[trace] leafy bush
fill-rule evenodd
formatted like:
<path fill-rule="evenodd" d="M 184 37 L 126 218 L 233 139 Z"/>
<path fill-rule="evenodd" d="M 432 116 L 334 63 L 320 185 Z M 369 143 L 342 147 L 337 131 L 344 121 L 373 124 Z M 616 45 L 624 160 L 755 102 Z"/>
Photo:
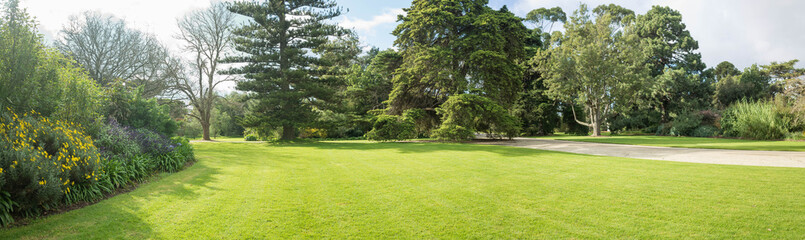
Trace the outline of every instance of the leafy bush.
<path fill-rule="evenodd" d="M 451 97 L 437 109 L 437 113 L 442 116 L 443 121 L 439 129 L 434 131 L 434 136 L 441 140 L 459 141 L 464 140 L 471 139 L 473 134 L 477 131 L 485 132 L 491 136 L 498 134 L 504 135 L 510 138 L 518 135 L 520 131 L 520 121 L 500 105 L 488 98 L 481 96 L 469 94 L 459 94 Z"/>
<path fill-rule="evenodd" d="M 698 137 L 713 137 L 718 136 L 718 135 L 720 131 L 717 127 L 708 125 L 698 126 L 692 133 L 691 136 Z"/>
<path fill-rule="evenodd" d="M 258 137 L 254 135 L 246 135 L 245 137 L 245 141 L 257 141 L 258 139 Z"/>
<path fill-rule="evenodd" d="M 413 121 L 402 116 L 390 115 L 379 115 L 375 121 L 372 130 L 366 134 L 366 138 L 370 140 L 381 141 L 390 141 L 410 139 L 416 137 L 415 127 Z"/>
<path fill-rule="evenodd" d="M 440 140 L 459 141 L 468 141 L 474 139 L 475 135 L 475 131 L 473 129 L 469 129 L 458 125 L 451 124 L 449 125 L 443 125 L 438 129 L 434 131 L 434 137 Z"/>
<path fill-rule="evenodd" d="M 689 136 L 693 135 L 694 130 L 698 128 L 702 124 L 701 116 L 694 114 L 683 114 L 678 116 L 673 120 L 671 129 L 670 130 L 670 134 L 676 136 Z"/>
<path fill-rule="evenodd" d="M 783 111 L 777 107 L 774 103 L 766 101 L 750 102 L 743 100 L 735 103 L 726 110 L 721 121 L 722 128 L 726 136 L 738 137 L 763 140 L 773 140 L 785 138 L 795 127 L 793 123 L 794 116 L 789 112 Z"/>
<path fill-rule="evenodd" d="M 58 206 L 64 195 L 67 203 L 83 200 L 87 197 L 92 197 L 100 194 L 87 186 L 94 186 L 98 182 L 98 178 L 101 173 L 98 168 L 101 161 L 101 155 L 89 136 L 84 135 L 79 125 L 58 121 L 54 122 L 39 116 L 34 112 L 24 114 L 20 116 L 8 109 L 9 113 L 3 115 L 0 119 L 0 192 L 6 192 L 10 194 L 10 200 L 18 205 L 13 211 L 26 216 L 38 215 L 42 211 Z"/>
<path fill-rule="evenodd" d="M 161 106 L 155 98 L 150 99 L 146 99 L 141 96 L 141 89 L 133 89 L 118 81 L 112 84 L 107 90 L 104 111 L 108 117 L 116 119 L 121 125 L 147 129 L 163 135 L 172 136 L 178 128 L 178 124 L 170 116 L 168 106 Z"/>

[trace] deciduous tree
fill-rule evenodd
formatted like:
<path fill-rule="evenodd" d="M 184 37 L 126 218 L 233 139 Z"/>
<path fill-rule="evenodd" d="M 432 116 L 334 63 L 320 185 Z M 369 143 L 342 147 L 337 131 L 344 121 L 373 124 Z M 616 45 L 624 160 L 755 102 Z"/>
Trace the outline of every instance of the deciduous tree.
<path fill-rule="evenodd" d="M 109 15 L 89 11 L 78 15 L 71 16 L 69 21 L 60 32 L 61 37 L 56 43 L 57 47 L 77 61 L 79 65 L 87 70 L 90 77 L 103 86 L 120 79 L 143 89 L 142 96 L 147 98 L 164 94 L 169 87 L 169 83 L 175 76 L 179 61 L 172 57 L 168 50 L 153 36 L 128 27 L 124 21 Z"/>
<path fill-rule="evenodd" d="M 184 49 L 193 55 L 194 59 L 190 63 L 193 74 L 176 79 L 172 87 L 183 95 L 193 107 L 193 111 L 190 115 L 198 120 L 202 128 L 204 140 L 210 140 L 210 131 L 212 112 L 217 97 L 216 88 L 222 83 L 232 79 L 218 74 L 219 68 L 219 62 L 231 48 L 232 30 L 234 26 L 234 15 L 221 4 L 215 4 L 209 8 L 188 13 L 178 23 L 181 33 L 176 37 L 184 43 Z"/>

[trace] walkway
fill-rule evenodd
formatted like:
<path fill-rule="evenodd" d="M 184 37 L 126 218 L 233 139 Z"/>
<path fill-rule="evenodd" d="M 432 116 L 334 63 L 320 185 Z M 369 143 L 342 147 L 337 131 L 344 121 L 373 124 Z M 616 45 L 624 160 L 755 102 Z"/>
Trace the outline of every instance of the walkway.
<path fill-rule="evenodd" d="M 479 144 L 501 145 L 536 149 L 594 155 L 656 160 L 733 165 L 764 166 L 805 168 L 805 152 L 761 151 L 706 149 L 679 148 L 644 146 L 566 141 L 546 139 L 522 138 L 516 138 L 511 141 L 500 141 L 480 142 Z"/>

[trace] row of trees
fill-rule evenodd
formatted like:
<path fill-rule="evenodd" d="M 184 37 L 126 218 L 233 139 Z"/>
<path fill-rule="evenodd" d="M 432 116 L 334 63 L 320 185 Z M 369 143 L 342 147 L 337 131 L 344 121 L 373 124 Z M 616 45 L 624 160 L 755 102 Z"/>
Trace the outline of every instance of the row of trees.
<path fill-rule="evenodd" d="M 702 111 L 717 116 L 735 102 L 766 100 L 777 97 L 781 105 L 802 110 L 802 70 L 794 67 L 796 60 L 753 67 L 740 71 L 727 62 L 710 69 L 701 61 L 697 43 L 686 29 L 679 11 L 657 5 L 643 15 L 613 4 L 588 8 L 585 4 L 569 16 L 559 7 L 535 9 L 521 19 L 504 8 L 492 10 L 485 1 L 454 0 L 434 1 L 414 0 L 394 31 L 396 49 L 363 51 L 354 32 L 341 28 L 331 21 L 344 11 L 333 1 L 268 0 L 224 3 L 189 13 L 177 22 L 179 30 L 175 37 L 184 43 L 184 50 L 189 59 L 183 59 L 170 52 L 151 35 L 130 28 L 120 19 L 90 11 L 72 18 L 62 31 L 56 48 L 74 60 L 102 87 L 118 79 L 141 90 L 141 96 L 178 99 L 182 101 L 160 100 L 172 106 L 175 119 L 187 118 L 182 133 L 192 135 L 197 125 L 204 140 L 215 134 L 236 134 L 243 129 L 254 135 L 291 139 L 298 137 L 362 137 L 376 126 L 376 119 L 396 119 L 414 128 L 414 136 L 457 140 L 473 138 L 476 132 L 487 132 L 490 136 L 547 135 L 559 130 L 570 133 L 600 135 L 602 131 L 638 130 L 661 134 L 670 134 L 675 122 L 691 118 L 703 118 Z M 235 81 L 243 96 L 222 98 L 217 91 L 222 82 Z M 564 32 L 552 31 L 554 26 L 564 25 Z M 238 17 L 246 19 L 241 25 L 235 21 Z M 181 103 L 190 104 L 189 112 Z"/>
<path fill-rule="evenodd" d="M 721 112 L 737 101 L 754 101 L 778 97 L 784 106 L 801 106 L 802 70 L 794 67 L 796 60 L 748 68 L 742 72 L 726 61 L 715 68 L 707 68 L 697 51 L 698 44 L 686 29 L 679 11 L 657 5 L 643 15 L 613 4 L 598 6 L 592 9 L 583 4 L 570 17 L 559 8 L 536 9 L 521 19 L 504 8 L 494 10 L 484 1 L 446 0 L 437 2 L 417 0 L 398 19 L 399 24 L 393 32 L 396 50 L 373 50 L 363 53 L 353 32 L 341 28 L 329 21 L 343 12 L 333 1 L 289 1 L 235 2 L 227 5 L 228 10 L 251 20 L 233 30 L 236 53 L 222 62 L 242 64 L 225 72 L 243 77 L 237 88 L 246 92 L 252 107 L 241 123 L 260 134 L 290 139 L 300 136 L 361 136 L 377 125 L 404 129 L 412 125 L 416 134 L 385 134 L 389 136 L 427 136 L 456 140 L 472 138 L 476 132 L 485 132 L 492 136 L 547 135 L 556 130 L 598 136 L 603 131 L 638 130 L 661 134 L 672 134 L 675 122 L 693 118 L 704 118 L 702 111 L 719 118 Z M 558 24 L 564 24 L 564 32 L 550 32 Z M 389 132 L 375 127 L 373 133 Z M 384 124 L 375 124 L 376 119 L 383 119 Z"/>

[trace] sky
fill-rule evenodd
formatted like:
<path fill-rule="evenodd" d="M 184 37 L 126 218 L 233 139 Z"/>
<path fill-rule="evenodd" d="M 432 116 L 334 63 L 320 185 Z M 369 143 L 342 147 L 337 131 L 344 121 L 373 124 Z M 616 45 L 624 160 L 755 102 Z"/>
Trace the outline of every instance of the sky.
<path fill-rule="evenodd" d="M 638 14 L 644 14 L 654 5 L 668 6 L 679 11 L 693 38 L 698 41 L 703 60 L 710 68 L 723 61 L 729 61 L 742 69 L 755 63 L 766 64 L 772 61 L 786 61 L 792 59 L 805 59 L 805 14 L 801 13 L 805 6 L 805 1 L 797 0 L 707 0 L 625 0 L 621 1 L 589 0 L 576 1 L 558 0 L 489 0 L 489 5 L 496 9 L 504 5 L 515 14 L 522 17 L 531 10 L 542 7 L 561 7 L 569 16 L 581 2 L 593 7 L 603 4 L 614 3 L 634 11 Z M 178 31 L 176 20 L 191 10 L 207 7 L 212 3 L 207 0 L 21 0 L 21 5 L 40 22 L 40 32 L 49 40 L 58 38 L 60 29 L 68 22 L 70 16 L 91 10 L 114 15 L 127 21 L 129 25 L 142 31 L 154 34 L 170 48 L 178 52 L 180 48 L 180 42 L 173 38 Z M 396 25 L 397 15 L 404 13 L 403 8 L 410 6 L 411 0 L 337 0 L 338 4 L 349 11 L 334 20 L 340 25 L 357 31 L 365 47 L 374 46 L 384 49 L 392 47 L 395 38 L 391 33 Z M 800 63 L 797 67 L 804 67 L 805 63 Z"/>

